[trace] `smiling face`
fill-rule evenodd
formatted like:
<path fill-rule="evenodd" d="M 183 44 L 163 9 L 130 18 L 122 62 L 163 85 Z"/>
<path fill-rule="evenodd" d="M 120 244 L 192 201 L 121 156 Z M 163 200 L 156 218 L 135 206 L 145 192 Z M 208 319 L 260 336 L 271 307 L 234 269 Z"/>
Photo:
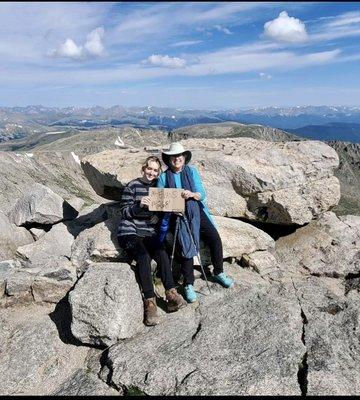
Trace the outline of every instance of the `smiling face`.
<path fill-rule="evenodd" d="M 173 170 L 177 172 L 182 170 L 183 167 L 185 163 L 185 156 L 182 154 L 176 154 L 178 155 L 174 155 L 170 156 L 170 163 Z"/>
<path fill-rule="evenodd" d="M 155 161 L 150 160 L 146 163 L 148 164 L 143 168 L 143 176 L 146 180 L 150 182 L 158 178 L 160 170 L 160 168 L 159 164 Z"/>

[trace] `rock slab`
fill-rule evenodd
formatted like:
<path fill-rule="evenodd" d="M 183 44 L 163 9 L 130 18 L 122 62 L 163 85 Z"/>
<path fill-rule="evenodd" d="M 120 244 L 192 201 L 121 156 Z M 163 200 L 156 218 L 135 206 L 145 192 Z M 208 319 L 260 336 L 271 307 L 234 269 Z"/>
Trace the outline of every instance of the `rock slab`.
<path fill-rule="evenodd" d="M 113 385 L 126 391 L 131 388 L 148 395 L 301 395 L 297 377 L 298 365 L 302 358 L 305 350 L 301 340 L 302 324 L 299 305 L 295 297 L 279 285 L 270 290 L 268 285 L 256 290 L 240 285 L 235 289 L 223 289 L 205 299 L 198 307 L 190 305 L 174 314 L 167 314 L 160 326 L 147 330 L 128 341 L 121 341 L 110 348 L 107 361 L 101 373 L 102 379 L 110 378 Z"/>
<path fill-rule="evenodd" d="M 89 266 L 87 270 L 69 294 L 69 301 L 71 308 L 72 319 L 71 328 L 73 335 L 83 343 L 101 346 L 108 346 L 113 344 L 118 340 L 132 337 L 143 329 L 143 304 L 140 290 L 135 278 L 135 275 L 128 264 L 118 263 L 96 263 Z"/>
<path fill-rule="evenodd" d="M 18 226 L 25 224 L 37 223 L 38 224 L 53 224 L 63 220 L 75 218 L 78 212 L 67 202 L 60 196 L 47 187 L 36 182 L 22 197 L 20 197 L 9 214 L 9 219 Z"/>

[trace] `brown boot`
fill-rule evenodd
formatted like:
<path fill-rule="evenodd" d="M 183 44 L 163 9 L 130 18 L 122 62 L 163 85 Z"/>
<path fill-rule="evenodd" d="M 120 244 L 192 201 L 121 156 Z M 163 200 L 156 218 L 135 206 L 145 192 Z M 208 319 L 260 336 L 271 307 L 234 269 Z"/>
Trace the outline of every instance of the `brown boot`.
<path fill-rule="evenodd" d="M 166 290 L 166 299 L 168 303 L 167 304 L 167 310 L 170 312 L 177 311 L 182 308 L 188 305 L 187 304 L 187 303 L 181 295 L 177 292 L 176 288 L 171 288 L 173 289 Z"/>
<path fill-rule="evenodd" d="M 156 325 L 159 324 L 159 318 L 157 312 L 156 298 L 154 296 L 153 298 L 149 298 L 144 300 L 144 321 L 145 325 L 150 326 Z"/>

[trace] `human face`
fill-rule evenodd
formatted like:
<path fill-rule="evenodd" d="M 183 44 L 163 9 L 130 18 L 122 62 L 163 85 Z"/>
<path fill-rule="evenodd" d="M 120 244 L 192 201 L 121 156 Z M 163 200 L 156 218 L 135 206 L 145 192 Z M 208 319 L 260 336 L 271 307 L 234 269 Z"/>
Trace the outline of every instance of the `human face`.
<path fill-rule="evenodd" d="M 181 171 L 185 163 L 185 156 L 182 154 L 178 154 L 176 155 L 170 156 L 170 162 L 173 170 L 177 171 Z"/>
<path fill-rule="evenodd" d="M 143 173 L 143 177 L 148 181 L 150 182 L 157 178 L 159 174 L 159 166 L 157 162 L 153 161 L 148 161 L 147 165 L 144 170 Z"/>

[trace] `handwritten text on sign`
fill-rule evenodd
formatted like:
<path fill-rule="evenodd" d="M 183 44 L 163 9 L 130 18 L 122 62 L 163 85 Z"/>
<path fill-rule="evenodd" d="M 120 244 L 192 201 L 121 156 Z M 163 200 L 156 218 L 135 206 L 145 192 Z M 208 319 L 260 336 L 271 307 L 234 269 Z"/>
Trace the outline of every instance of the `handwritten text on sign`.
<path fill-rule="evenodd" d="M 180 212 L 184 212 L 185 208 L 185 199 L 181 197 L 181 192 L 182 194 L 183 189 L 173 189 L 167 188 L 163 189 L 155 188 L 149 188 L 150 203 L 149 208 L 150 211 Z"/>

